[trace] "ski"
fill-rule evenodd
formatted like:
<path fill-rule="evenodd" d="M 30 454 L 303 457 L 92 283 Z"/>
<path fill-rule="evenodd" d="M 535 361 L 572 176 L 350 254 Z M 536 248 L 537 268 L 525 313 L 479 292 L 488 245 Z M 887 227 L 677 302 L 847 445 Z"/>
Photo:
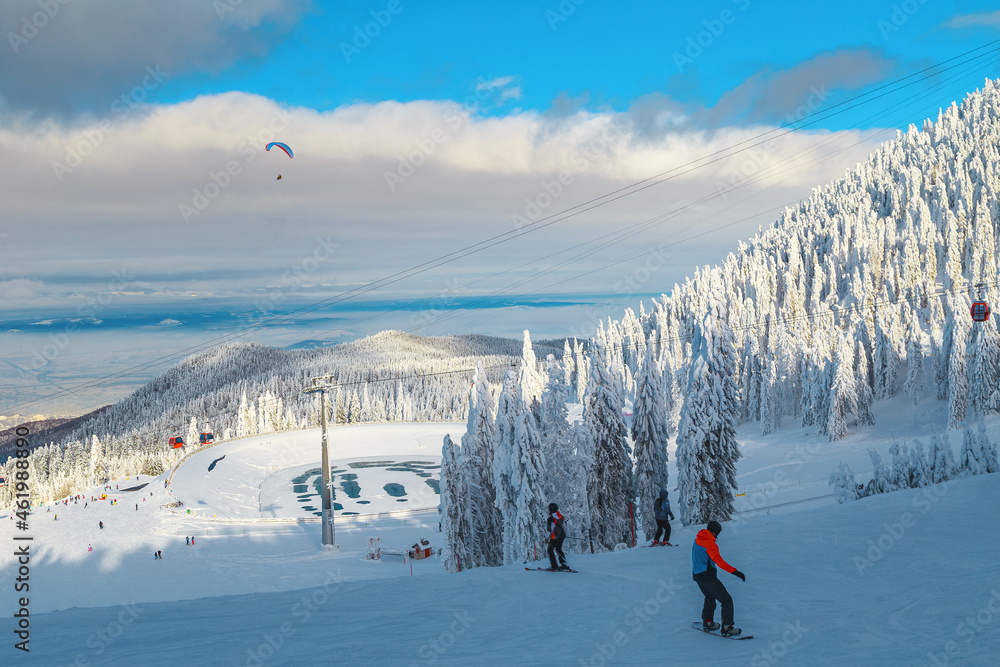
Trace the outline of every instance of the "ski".
<path fill-rule="evenodd" d="M 665 546 L 676 547 L 681 545 L 668 543 L 666 544 L 655 544 L 643 545 L 643 548 L 652 547 L 658 547 Z"/>
<path fill-rule="evenodd" d="M 752 639 L 753 635 L 744 635 L 730 636 L 724 635 L 719 631 L 709 631 L 704 629 L 702 622 L 694 622 L 691 627 L 699 631 L 716 636 L 728 639 L 739 640 Z"/>
<path fill-rule="evenodd" d="M 537 568 L 525 567 L 525 570 L 530 571 L 555 572 L 578 573 L 578 571 L 570 569 L 561 569 L 553 570 L 549 568 Z"/>

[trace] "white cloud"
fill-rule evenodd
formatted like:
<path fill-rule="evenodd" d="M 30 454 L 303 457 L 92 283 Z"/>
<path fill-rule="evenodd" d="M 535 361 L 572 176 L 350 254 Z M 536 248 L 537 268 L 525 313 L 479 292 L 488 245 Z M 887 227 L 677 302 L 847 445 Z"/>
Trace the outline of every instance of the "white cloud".
<path fill-rule="evenodd" d="M 976 13 L 965 15 L 956 15 L 944 23 L 944 27 L 956 29 L 985 26 L 995 26 L 1000 25 L 1000 10 L 997 11 Z"/>
<path fill-rule="evenodd" d="M 491 90 L 497 88 L 502 88 L 507 86 L 514 81 L 514 76 L 509 76 L 497 77 L 487 81 L 480 81 L 475 88 L 478 90 Z"/>
<path fill-rule="evenodd" d="M 679 111 L 655 131 L 637 130 L 639 113 L 575 113 L 559 116 L 524 111 L 484 118 L 453 102 L 355 104 L 324 113 L 302 108 L 285 109 L 265 97 L 229 92 L 171 105 L 146 107 L 126 117 L 83 126 L 5 116 L 0 127 L 0 148 L 8 157 L 0 166 L 0 192 L 9 224 L 0 275 L 13 288 L 14 306 L 49 305 L 61 294 L 74 305 L 110 292 L 118 304 L 194 295 L 260 299 L 262 286 L 277 286 L 281 299 L 336 293 L 513 228 L 511 219 L 535 201 L 546 216 L 656 174 L 685 168 L 688 163 L 771 129 L 728 127 L 713 132 L 688 130 Z M 722 161 L 495 250 L 392 288 L 410 294 L 439 293 L 445 280 L 467 280 L 517 265 L 544 248 L 603 235 L 609 227 L 649 219 L 702 196 L 711 196 L 747 170 L 766 174 L 749 190 L 760 195 L 749 206 L 718 217 L 719 224 L 807 195 L 811 187 L 838 177 L 873 148 L 872 136 L 860 132 L 797 133 Z M 731 206 L 733 202 L 712 199 L 682 217 L 684 225 Z M 770 214 L 726 231 L 727 239 L 744 238 L 775 216 Z M 270 138 L 288 142 L 295 151 L 295 159 L 261 150 Z M 704 241 L 701 263 L 723 259 L 717 239 Z M 663 290 L 690 273 L 694 262 L 676 265 L 676 275 L 663 276 Z M 659 237 L 643 234 L 621 250 L 641 250 Z M 600 278 L 585 278 L 572 289 L 607 288 Z M 206 204 L 185 222 L 180 208 Z M 822 158 L 812 147 L 822 139 L 822 155 L 841 148 L 841 155 Z M 792 169 L 784 160 L 801 153 Z M 129 280 L 114 280 L 123 271 Z"/>
<path fill-rule="evenodd" d="M 44 295 L 45 293 L 44 283 L 40 281 L 31 279 L 18 278 L 10 280 L 0 280 L 0 292 L 3 296 L 5 303 L 9 305 L 23 301 L 32 301 Z"/>

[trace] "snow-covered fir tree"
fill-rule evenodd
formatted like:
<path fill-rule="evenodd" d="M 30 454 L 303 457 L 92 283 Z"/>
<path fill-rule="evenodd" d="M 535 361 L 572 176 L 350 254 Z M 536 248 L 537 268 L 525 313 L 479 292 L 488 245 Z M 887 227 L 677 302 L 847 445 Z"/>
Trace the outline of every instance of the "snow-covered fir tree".
<path fill-rule="evenodd" d="M 574 358 L 568 339 L 564 339 L 564 344 L 562 360 L 562 365 L 564 373 L 564 384 L 568 387 L 573 387 L 575 378 L 575 363 Z"/>
<path fill-rule="evenodd" d="M 986 473 L 993 473 L 1000 472 L 1000 459 L 998 459 L 998 453 L 996 444 L 991 442 L 987 435 L 984 422 L 981 419 L 978 425 L 977 444 L 978 446 L 977 451 L 981 453 L 980 461 Z"/>
<path fill-rule="evenodd" d="M 603 345 L 596 341 L 590 361 L 588 386 L 584 404 L 584 422 L 592 438 L 593 446 L 593 461 L 590 469 L 588 486 L 590 522 L 590 535 L 596 548 L 613 549 L 618 543 L 626 541 L 629 530 L 630 504 L 634 496 L 631 452 L 627 437 L 627 431 L 622 412 L 622 404 L 606 365 Z"/>
<path fill-rule="evenodd" d="M 905 444 L 901 445 L 895 442 L 888 448 L 891 456 L 891 467 L 889 476 L 892 487 L 896 489 L 904 489 L 911 488 L 909 452 L 909 448 Z"/>
<path fill-rule="evenodd" d="M 542 396 L 542 425 L 541 432 L 546 471 L 543 487 L 548 502 L 554 502 L 559 506 L 567 533 L 576 538 L 564 544 L 564 549 L 579 551 L 586 543 L 581 540 L 589 526 L 589 515 L 587 487 L 592 445 L 587 430 L 578 423 L 570 425 L 567 420 L 567 402 L 574 397 L 575 390 L 572 385 L 564 382 L 560 362 L 550 355 L 547 361 L 548 382 Z"/>
<path fill-rule="evenodd" d="M 954 475 L 955 467 L 953 453 L 949 443 L 947 433 L 940 433 L 932 426 L 931 440 L 927 460 L 927 473 L 929 483 L 937 484 L 949 480 Z"/>
<path fill-rule="evenodd" d="M 444 439 L 440 477 L 440 485 L 441 531 L 444 544 L 442 548 L 441 558 L 444 569 L 449 572 L 455 572 L 472 567 L 473 536 L 468 498 L 469 494 L 463 473 L 462 452 L 447 434 Z"/>
<path fill-rule="evenodd" d="M 830 474 L 829 485 L 833 487 L 834 496 L 837 503 L 843 503 L 856 500 L 860 497 L 858 486 L 853 472 L 847 464 L 841 462 L 838 467 L 838 471 Z"/>
<path fill-rule="evenodd" d="M 986 434 L 985 425 L 981 418 L 978 425 L 978 433 L 973 433 L 971 424 L 967 421 L 963 426 L 963 442 L 956 467 L 957 474 L 964 476 L 985 474 L 995 472 L 1000 472 L 997 462 L 997 454 L 996 447 L 989 440 Z"/>
<path fill-rule="evenodd" d="M 647 342 L 645 358 L 638 378 L 631 430 L 635 460 L 635 487 L 639 513 L 642 518 L 641 527 L 646 539 L 652 539 L 656 529 L 655 513 L 653 506 L 661 491 L 668 488 L 668 459 L 667 448 L 669 437 L 668 426 L 661 385 L 661 373 L 656 361 L 656 332 L 652 331 Z"/>
<path fill-rule="evenodd" d="M 832 396 L 830 402 L 830 409 L 826 421 L 829 440 L 834 441 L 843 438 L 847 432 L 847 416 L 857 412 L 856 378 L 853 365 L 854 351 L 849 338 L 845 335 L 840 337 L 833 363 L 833 371 Z"/>
<path fill-rule="evenodd" d="M 970 402 L 976 414 L 981 415 L 1000 413 L 1000 334 L 997 330 L 994 317 L 985 322 L 976 324 L 976 342 L 972 362 L 969 367 L 969 376 L 974 380 L 970 387 Z"/>
<path fill-rule="evenodd" d="M 918 325 L 914 322 L 910 330 L 907 345 L 907 379 L 904 385 L 904 393 L 911 398 L 915 404 L 919 403 L 923 395 L 924 389 L 924 362 L 923 347 Z"/>
<path fill-rule="evenodd" d="M 515 440 L 515 420 L 521 403 L 517 396 L 518 381 L 517 372 L 507 371 L 504 377 L 495 419 L 496 444 L 493 461 L 493 474 L 495 486 L 495 503 L 501 519 L 502 563 L 507 564 L 514 562 L 513 546 L 516 542 L 515 532 L 517 509 L 516 467 L 515 454 L 517 446 Z"/>
<path fill-rule="evenodd" d="M 577 401 L 582 403 L 584 398 L 589 381 L 588 375 L 589 363 L 584 352 L 583 346 L 574 337 L 574 364 L 576 368 L 576 389 Z"/>
<path fill-rule="evenodd" d="M 502 519 L 496 503 L 496 489 L 494 477 L 494 462 L 496 446 L 496 433 L 492 410 L 493 399 L 481 362 L 477 362 L 476 370 L 470 389 L 467 429 L 462 438 L 462 472 L 466 482 L 471 528 L 473 535 L 472 554 L 469 567 L 502 565 Z"/>
<path fill-rule="evenodd" d="M 688 525 L 715 520 L 730 520 L 734 507 L 734 494 L 738 487 L 736 480 L 736 463 L 742 456 L 735 435 L 735 416 L 737 412 L 733 334 L 727 323 L 727 313 L 720 290 L 713 283 L 705 299 L 706 314 L 696 330 L 686 392 L 687 399 L 682 410 L 677 440 L 678 482 L 678 503 L 682 524 Z"/>
<path fill-rule="evenodd" d="M 873 449 L 869 447 L 868 452 L 872 463 L 873 469 L 872 479 L 866 489 L 866 495 L 872 495 L 885 493 L 897 490 L 892 478 L 892 471 L 883 463 L 879 454 Z"/>
<path fill-rule="evenodd" d="M 959 428 L 962 422 L 966 420 L 969 398 L 969 380 L 967 372 L 966 351 L 966 344 L 968 327 L 957 323 L 954 328 L 951 352 L 949 359 L 948 389 L 949 393 L 949 428 Z"/>
<path fill-rule="evenodd" d="M 560 502 L 565 492 L 566 477 L 570 474 L 570 461 L 572 451 L 571 428 L 567 418 L 567 401 L 571 387 L 565 383 L 561 365 L 551 354 L 546 363 L 547 380 L 546 387 L 541 398 L 541 416 L 540 433 L 542 440 L 542 447 L 547 467 L 547 474 L 544 483 L 546 497 L 560 505 L 565 504 Z"/>
<path fill-rule="evenodd" d="M 528 330 L 523 330 L 522 358 L 519 379 L 519 396 L 536 420 L 536 425 L 540 417 L 540 399 L 545 387 L 545 379 L 538 369 L 537 361 L 533 349 Z"/>
<path fill-rule="evenodd" d="M 876 424 L 872 409 L 874 397 L 870 383 L 870 376 L 866 353 L 862 342 L 858 339 L 855 344 L 855 361 L 857 409 L 857 423 L 861 426 L 868 426 Z"/>
<path fill-rule="evenodd" d="M 543 486 L 546 475 L 546 468 L 542 448 L 541 437 L 538 432 L 535 419 L 529 407 L 521 402 L 514 417 L 513 484 L 516 495 L 511 544 L 504 543 L 505 562 L 526 562 L 536 560 L 544 555 L 547 538 L 545 520 L 548 502 Z"/>
<path fill-rule="evenodd" d="M 778 378 L 778 363 L 769 351 L 764 358 L 764 376 L 761 388 L 761 435 L 765 436 L 771 433 L 780 426 L 784 405 L 781 389 Z"/>
<path fill-rule="evenodd" d="M 348 421 L 351 423 L 359 423 L 362 419 L 361 403 L 356 388 L 350 391 L 350 397 L 348 405 Z"/>
<path fill-rule="evenodd" d="M 921 441 L 914 439 L 914 447 L 910 452 L 909 460 L 910 466 L 909 474 L 910 480 L 910 488 L 919 488 L 931 484 L 929 470 L 930 466 Z"/>

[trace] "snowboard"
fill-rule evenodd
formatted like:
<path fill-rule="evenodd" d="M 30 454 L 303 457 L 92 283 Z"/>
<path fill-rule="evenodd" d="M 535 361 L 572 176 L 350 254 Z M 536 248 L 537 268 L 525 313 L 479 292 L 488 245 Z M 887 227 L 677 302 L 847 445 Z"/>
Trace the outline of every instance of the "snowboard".
<path fill-rule="evenodd" d="M 537 568 L 525 567 L 525 570 L 530 571 L 554 572 L 577 573 L 579 572 L 571 569 L 567 570 L 553 570 L 549 568 Z"/>
<path fill-rule="evenodd" d="M 728 639 L 739 640 L 752 639 L 753 635 L 725 636 L 719 630 L 711 631 L 704 630 L 703 625 L 701 621 L 692 623 L 692 628 L 705 633 Z"/>

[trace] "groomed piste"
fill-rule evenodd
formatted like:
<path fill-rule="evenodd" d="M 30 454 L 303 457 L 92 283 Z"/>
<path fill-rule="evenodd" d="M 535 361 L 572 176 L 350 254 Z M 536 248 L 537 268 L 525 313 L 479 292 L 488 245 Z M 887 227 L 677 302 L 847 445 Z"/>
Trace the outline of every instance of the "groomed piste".
<path fill-rule="evenodd" d="M 921 431 L 903 400 L 884 404 L 877 430 L 832 445 L 803 428 L 786 428 L 768 436 L 767 446 L 745 431 L 738 516 L 726 524 L 718 542 L 726 559 L 748 575 L 746 584 L 722 574 L 736 602 L 736 620 L 754 640 L 726 643 L 690 629 L 702 602 L 690 576 L 690 546 L 697 528 L 674 525 L 675 549 L 635 549 L 603 554 L 568 554 L 577 574 L 569 578 L 524 571 L 522 564 L 445 575 L 437 557 L 404 563 L 398 556 L 370 562 L 364 558 L 368 537 L 378 537 L 383 547 L 406 547 L 424 536 L 440 547 L 436 509 L 378 517 L 337 516 L 338 552 L 321 551 L 318 524 L 261 515 L 260 482 L 280 475 L 283 484 L 318 459 L 318 431 L 278 434 L 228 443 L 190 456 L 173 474 L 173 496 L 163 496 L 166 477 L 119 480 L 120 489 L 145 484 L 139 491 L 110 493 L 109 501 L 61 505 L 31 514 L 36 551 L 32 565 L 32 652 L 23 664 L 175 664 L 180 640 L 189 662 L 201 665 L 316 664 L 317 654 L 352 664 L 504 665 L 508 664 L 879 665 L 917 664 L 992 665 L 1000 651 L 1000 591 L 992 556 L 1000 547 L 1000 527 L 991 512 L 979 511 L 1000 497 L 1000 475 L 982 475 L 835 505 L 825 479 L 842 459 L 863 476 L 867 445 L 879 447 Z M 445 433 L 461 434 L 465 424 L 400 424 L 336 429 L 331 442 L 334 461 L 379 460 L 387 454 L 433 458 Z M 13 560 L 4 554 L 0 578 L 11 581 Z M 12 613 L 10 596 L 0 598 L 2 614 Z M 560 633 L 550 632 L 553 617 L 560 618 Z M 309 516 L 295 503 L 286 509 Z M 227 456 L 209 473 L 209 462 Z M 502 651 L 492 639 L 504 636 Z M 163 507 L 175 498 L 184 505 Z"/>

